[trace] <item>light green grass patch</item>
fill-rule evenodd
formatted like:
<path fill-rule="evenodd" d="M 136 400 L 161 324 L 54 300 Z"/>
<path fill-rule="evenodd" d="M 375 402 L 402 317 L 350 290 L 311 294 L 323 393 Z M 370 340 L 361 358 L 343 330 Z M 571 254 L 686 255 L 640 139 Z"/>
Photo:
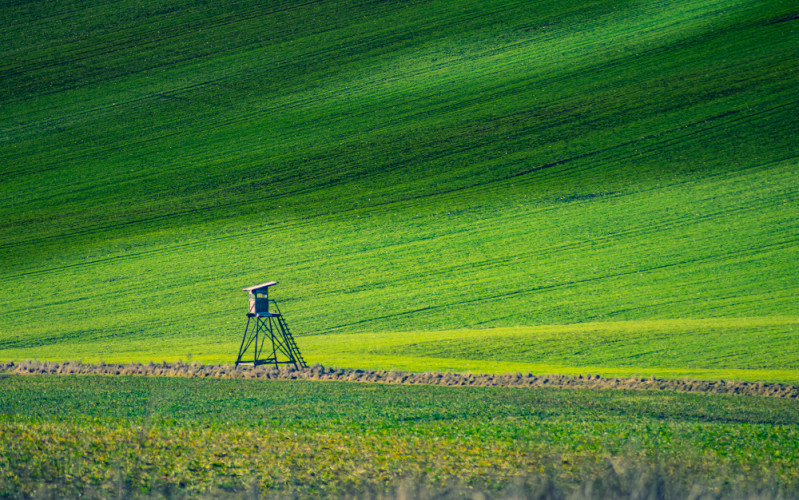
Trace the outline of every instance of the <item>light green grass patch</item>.
<path fill-rule="evenodd" d="M 606 322 L 503 328 L 397 332 L 372 332 L 353 334 L 301 335 L 295 338 L 307 363 L 355 369 L 426 371 L 450 371 L 480 373 L 519 373 L 577 375 L 597 374 L 606 377 L 643 377 L 709 379 L 799 383 L 799 337 L 795 334 L 799 321 L 798 317 L 756 317 L 748 318 Z M 96 342 L 76 342 L 64 347 L 58 344 L 37 348 L 35 358 L 50 361 L 75 360 L 112 363 L 178 361 L 212 363 L 233 363 L 241 338 L 232 334 L 226 341 L 168 338 L 132 339 L 100 351 Z M 29 359 L 30 349 L 9 349 L 2 352 L 6 359 Z"/>
<path fill-rule="evenodd" d="M 301 337 L 297 340 L 309 362 L 350 368 L 397 369 L 416 371 L 467 371 L 483 373 L 530 372 L 536 374 L 596 374 L 615 377 L 648 377 L 746 380 L 799 383 L 799 339 L 795 333 L 799 320 L 795 317 L 764 317 L 684 320 L 638 321 L 439 331 L 348 334 Z"/>

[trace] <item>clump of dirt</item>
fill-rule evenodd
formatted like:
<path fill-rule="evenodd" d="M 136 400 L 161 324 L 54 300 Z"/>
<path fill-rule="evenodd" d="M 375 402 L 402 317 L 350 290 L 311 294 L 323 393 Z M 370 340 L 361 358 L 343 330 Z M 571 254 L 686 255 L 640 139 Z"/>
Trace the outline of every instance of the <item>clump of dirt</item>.
<path fill-rule="evenodd" d="M 333 368 L 319 365 L 298 369 L 291 365 L 263 365 L 256 367 L 248 366 L 189 364 L 178 361 L 173 363 L 87 364 L 79 361 L 47 362 L 29 360 L 18 363 L 8 362 L 0 366 L 0 372 L 16 374 L 76 374 L 189 377 L 194 378 L 268 379 L 286 380 L 297 379 L 399 384 L 477 387 L 505 387 L 597 389 L 662 390 L 682 392 L 732 394 L 799 399 L 799 386 L 789 384 L 717 380 L 713 381 L 685 379 L 681 380 L 652 378 L 604 378 L 598 375 L 577 376 L 553 375 L 540 376 L 529 373 L 488 374 L 388 371 Z"/>

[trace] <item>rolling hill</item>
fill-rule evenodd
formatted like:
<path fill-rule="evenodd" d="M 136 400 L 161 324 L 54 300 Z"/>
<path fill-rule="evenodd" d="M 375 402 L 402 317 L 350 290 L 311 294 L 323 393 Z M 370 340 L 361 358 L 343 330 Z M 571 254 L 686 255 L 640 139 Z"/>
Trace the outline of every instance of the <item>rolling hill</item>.
<path fill-rule="evenodd" d="M 732 373 L 741 378 L 799 381 L 798 272 L 799 124 L 799 13 L 794 2 L 741 0 L 524 2 L 520 1 L 189 1 L 45 2 L 5 2 L 0 47 L 0 358 L 233 361 L 245 320 L 245 287 L 268 280 L 280 281 L 274 292 L 311 363 L 409 368 L 603 370 L 641 374 Z"/>

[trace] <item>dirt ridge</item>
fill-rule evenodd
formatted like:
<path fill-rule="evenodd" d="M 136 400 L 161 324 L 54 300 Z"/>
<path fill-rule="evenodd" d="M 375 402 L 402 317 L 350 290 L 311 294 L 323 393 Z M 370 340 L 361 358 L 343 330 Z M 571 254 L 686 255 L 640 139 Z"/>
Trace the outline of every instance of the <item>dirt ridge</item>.
<path fill-rule="evenodd" d="M 53 362 L 32 360 L 17 362 L 10 361 L 0 365 L 0 373 L 19 374 L 79 374 L 208 378 L 297 380 L 321 380 L 376 383 L 477 387 L 492 387 L 602 389 L 659 390 L 699 393 L 734 394 L 799 399 L 799 387 L 791 384 L 740 381 L 645 378 L 604 378 L 599 375 L 535 375 L 531 373 L 479 374 L 452 372 L 413 372 L 392 370 L 386 371 L 335 368 L 316 365 L 306 368 L 296 368 L 290 365 L 262 365 L 255 368 L 248 366 L 188 364 L 181 361 L 143 364 L 137 363 L 120 364 L 114 363 L 91 364 L 78 361 Z"/>

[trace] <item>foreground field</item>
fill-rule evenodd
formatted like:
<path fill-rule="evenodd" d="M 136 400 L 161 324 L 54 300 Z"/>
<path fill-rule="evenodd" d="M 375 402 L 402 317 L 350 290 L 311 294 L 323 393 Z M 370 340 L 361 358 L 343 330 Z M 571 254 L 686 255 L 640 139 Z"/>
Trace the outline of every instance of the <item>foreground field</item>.
<path fill-rule="evenodd" d="M 320 496 L 391 489 L 405 479 L 432 489 L 445 485 L 499 492 L 522 480 L 532 483 L 548 477 L 566 491 L 612 469 L 621 481 L 629 473 L 660 469 L 669 488 L 685 492 L 699 485 L 711 493 L 761 490 L 770 494 L 798 492 L 799 480 L 799 401 L 757 397 L 613 391 L 425 387 L 297 381 L 206 380 L 140 377 L 66 376 L 4 376 L 0 396 L 0 493 L 13 496 L 56 488 L 63 494 L 110 494 L 121 490 L 130 494 L 183 493 L 195 495 L 215 488 L 231 492 L 256 488 L 264 493 L 287 493 Z"/>
<path fill-rule="evenodd" d="M 628 475 L 659 469 L 661 486 L 673 492 L 733 493 L 760 491 L 767 495 L 796 494 L 799 481 L 799 401 L 756 397 L 613 391 L 425 387 L 297 381 L 206 380 L 140 377 L 66 376 L 4 376 L 0 381 L 0 494 L 15 496 L 57 488 L 61 495 L 168 494 L 258 490 L 264 493 L 320 496 L 386 491 L 407 480 L 420 487 L 435 489 L 446 486 L 496 493 L 518 485 L 551 481 L 566 492 L 595 477 L 611 478 L 617 487 L 633 485 Z"/>

